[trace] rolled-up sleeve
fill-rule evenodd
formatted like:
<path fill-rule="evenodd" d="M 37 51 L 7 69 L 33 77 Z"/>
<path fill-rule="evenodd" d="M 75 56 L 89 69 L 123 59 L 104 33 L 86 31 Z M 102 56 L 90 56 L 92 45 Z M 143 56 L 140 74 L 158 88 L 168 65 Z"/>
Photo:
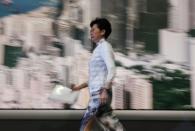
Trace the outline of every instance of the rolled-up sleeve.
<path fill-rule="evenodd" d="M 108 73 L 106 79 L 105 83 L 104 84 L 104 88 L 109 88 L 109 84 L 111 83 L 115 76 L 116 72 L 114 57 L 114 55 L 112 47 L 109 43 L 102 43 L 101 53 L 101 57 L 102 57 L 106 65 Z"/>

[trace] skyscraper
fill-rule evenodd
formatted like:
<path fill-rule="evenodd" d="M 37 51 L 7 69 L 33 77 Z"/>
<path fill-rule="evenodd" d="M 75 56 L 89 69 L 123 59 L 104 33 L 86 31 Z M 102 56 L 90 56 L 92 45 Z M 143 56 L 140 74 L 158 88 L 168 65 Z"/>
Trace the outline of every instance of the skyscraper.
<path fill-rule="evenodd" d="M 136 25 L 134 28 L 134 38 L 136 43 L 137 41 L 137 44 L 141 42 L 144 42 L 145 50 L 146 52 L 159 53 L 159 47 L 158 43 L 159 38 L 158 34 L 158 30 L 162 28 L 166 28 L 167 26 L 168 8 L 168 0 L 137 0 L 138 18 Z"/>
<path fill-rule="evenodd" d="M 184 62 L 188 63 L 189 62 L 188 55 L 188 49 L 189 49 L 187 32 L 190 31 L 191 25 L 190 26 L 191 20 L 190 15 L 192 15 L 193 13 L 190 14 L 190 10 L 194 9 L 193 8 L 189 9 L 191 7 L 190 4 L 193 1 L 189 0 L 169 0 L 170 5 L 169 10 L 168 28 L 160 30 L 159 33 L 160 41 L 159 39 L 160 49 L 160 54 L 165 57 L 165 59 L 172 61 L 181 63 Z"/>
<path fill-rule="evenodd" d="M 189 47 L 187 43 L 188 43 L 188 37 L 186 33 L 184 32 L 173 31 L 169 29 L 161 29 L 159 32 L 159 36 L 160 36 L 159 40 L 160 54 L 166 59 L 172 61 L 181 63 L 182 62 L 189 62 L 187 56 L 188 58 L 188 49 Z"/>
<path fill-rule="evenodd" d="M 118 82 L 114 82 L 112 87 L 112 91 L 113 93 L 112 94 L 113 98 L 112 96 L 112 101 L 111 105 L 113 109 L 125 109 L 125 105 L 124 101 L 125 103 L 124 98 L 124 86 L 123 82 L 119 82 L 118 80 Z"/>
<path fill-rule="evenodd" d="M 169 14 L 168 28 L 176 32 L 185 32 L 189 31 L 190 27 L 190 11 L 189 13 L 190 9 L 189 8 L 190 4 L 190 0 L 169 0 L 170 5 Z"/>
<path fill-rule="evenodd" d="M 189 14 L 190 21 L 190 25 L 191 29 L 195 29 L 195 7 L 194 9 L 195 5 L 195 0 L 190 0 L 189 2 L 189 6 L 190 16 Z"/>
<path fill-rule="evenodd" d="M 4 35 L 4 31 L 5 32 L 4 30 L 4 25 L 5 27 L 4 22 L 4 21 L 0 19 L 0 35 Z"/>
<path fill-rule="evenodd" d="M 191 76 L 191 103 L 193 108 L 195 108 L 195 38 L 190 38 L 190 52 L 189 50 L 190 56 L 190 62 Z"/>
<path fill-rule="evenodd" d="M 113 96 L 112 101 L 112 105 L 113 109 L 152 109 L 153 107 L 153 92 L 151 83 L 147 80 L 146 81 L 145 76 L 138 75 L 135 75 L 130 71 L 123 68 L 117 68 L 116 76 L 113 82 L 112 90 Z"/>
<path fill-rule="evenodd" d="M 130 92 L 130 99 L 129 97 L 130 101 L 129 101 L 130 103 L 130 109 L 152 109 L 153 107 L 153 102 L 152 87 L 151 83 L 140 76 L 128 76 L 127 79 L 125 87 L 125 90 Z"/>
<path fill-rule="evenodd" d="M 52 20 L 48 18 L 40 17 L 26 17 L 26 28 L 27 26 L 26 32 L 27 30 L 26 35 L 26 46 L 29 47 L 34 47 L 36 52 L 39 52 L 40 50 L 41 44 L 44 44 L 42 39 L 42 36 L 45 35 L 51 36 L 51 24 Z"/>

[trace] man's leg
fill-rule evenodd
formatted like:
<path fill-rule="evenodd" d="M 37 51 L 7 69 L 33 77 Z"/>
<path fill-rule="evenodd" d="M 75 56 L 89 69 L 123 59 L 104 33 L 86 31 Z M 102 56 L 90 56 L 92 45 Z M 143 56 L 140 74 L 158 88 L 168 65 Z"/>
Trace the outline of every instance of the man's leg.
<path fill-rule="evenodd" d="M 91 99 L 88 106 L 87 110 L 82 119 L 81 124 L 80 131 L 84 131 L 88 129 L 88 130 L 91 129 L 92 125 L 93 126 L 95 116 L 96 116 L 97 111 L 99 107 L 99 99 L 97 98 L 93 98 L 95 99 Z"/>
<path fill-rule="evenodd" d="M 124 127 L 123 126 L 120 122 L 119 120 L 113 112 L 111 107 L 112 97 L 112 91 L 110 91 L 112 90 L 108 91 L 108 97 L 109 95 L 107 103 L 105 105 L 101 105 L 99 108 L 96 117 L 97 115 L 97 119 L 98 119 L 101 126 L 105 128 L 104 129 L 105 131 L 109 130 L 107 131 L 124 131 Z"/>
<path fill-rule="evenodd" d="M 95 118 L 93 117 L 91 118 L 90 118 L 84 128 L 84 131 L 92 131 L 92 127 L 93 127 L 95 122 Z"/>

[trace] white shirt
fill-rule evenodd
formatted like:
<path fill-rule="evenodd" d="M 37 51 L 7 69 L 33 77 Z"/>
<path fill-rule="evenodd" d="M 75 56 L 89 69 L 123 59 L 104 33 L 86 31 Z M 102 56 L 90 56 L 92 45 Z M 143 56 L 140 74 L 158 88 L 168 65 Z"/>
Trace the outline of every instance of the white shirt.
<path fill-rule="evenodd" d="M 115 68 L 114 55 L 112 47 L 105 39 L 101 39 L 97 44 L 97 46 L 93 52 L 93 53 L 89 62 L 89 83 L 88 81 L 89 89 L 90 93 L 93 93 L 99 91 L 103 88 L 107 88 L 108 87 L 108 83 L 110 83 L 113 79 L 115 75 Z"/>

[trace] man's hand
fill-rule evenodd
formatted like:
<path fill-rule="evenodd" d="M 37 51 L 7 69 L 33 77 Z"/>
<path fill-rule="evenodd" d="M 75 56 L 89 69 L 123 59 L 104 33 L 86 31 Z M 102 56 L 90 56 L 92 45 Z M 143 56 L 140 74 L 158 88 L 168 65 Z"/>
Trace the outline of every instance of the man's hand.
<path fill-rule="evenodd" d="M 73 91 L 77 91 L 81 89 L 80 86 L 76 86 L 75 84 L 71 84 L 71 88 Z"/>
<path fill-rule="evenodd" d="M 103 88 L 100 94 L 100 101 L 101 105 L 103 105 L 107 103 L 108 99 L 108 94 L 107 89 Z"/>

